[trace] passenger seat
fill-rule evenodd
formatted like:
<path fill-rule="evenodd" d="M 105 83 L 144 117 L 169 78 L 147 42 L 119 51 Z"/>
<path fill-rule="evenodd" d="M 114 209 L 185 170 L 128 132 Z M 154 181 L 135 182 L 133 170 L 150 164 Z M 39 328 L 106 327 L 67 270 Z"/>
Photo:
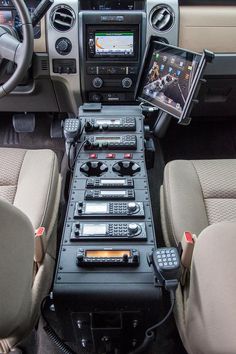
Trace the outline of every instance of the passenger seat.
<path fill-rule="evenodd" d="M 177 160 L 167 164 L 165 169 L 163 185 L 161 189 L 161 215 L 162 227 L 166 246 L 177 246 L 181 240 L 184 232 L 188 231 L 197 236 L 193 254 L 191 267 L 185 285 L 178 288 L 175 316 L 180 335 L 187 351 L 191 354 L 236 354 L 236 339 L 235 335 L 236 321 L 236 303 L 235 288 L 236 260 L 235 256 L 236 242 L 236 160 L 207 160 L 191 161 Z"/>

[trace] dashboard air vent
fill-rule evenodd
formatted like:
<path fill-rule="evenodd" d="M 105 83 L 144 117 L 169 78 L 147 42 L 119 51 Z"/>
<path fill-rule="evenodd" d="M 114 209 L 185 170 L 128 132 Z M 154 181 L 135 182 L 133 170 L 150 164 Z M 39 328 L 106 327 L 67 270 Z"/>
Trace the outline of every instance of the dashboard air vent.
<path fill-rule="evenodd" d="M 70 7 L 66 5 L 59 5 L 53 9 L 51 13 L 51 23 L 53 27 L 57 30 L 61 32 L 65 32 L 70 30 L 73 26 L 75 21 L 75 14 L 71 7 Z"/>
<path fill-rule="evenodd" d="M 153 9 L 150 16 L 150 20 L 152 25 L 154 29 L 160 32 L 168 31 L 173 25 L 174 23 L 174 13 L 172 9 L 169 6 L 165 5 L 159 5 L 154 8 Z"/>

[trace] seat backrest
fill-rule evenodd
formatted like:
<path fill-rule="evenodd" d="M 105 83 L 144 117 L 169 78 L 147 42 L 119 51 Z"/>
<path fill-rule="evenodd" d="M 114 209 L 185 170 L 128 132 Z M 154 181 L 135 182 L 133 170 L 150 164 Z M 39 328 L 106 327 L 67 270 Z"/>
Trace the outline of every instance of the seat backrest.
<path fill-rule="evenodd" d="M 33 227 L 29 219 L 17 208 L 0 198 L 0 339 L 8 338 L 26 322 L 29 317 L 31 309 L 31 290 L 33 279 L 34 240 L 34 232 Z"/>

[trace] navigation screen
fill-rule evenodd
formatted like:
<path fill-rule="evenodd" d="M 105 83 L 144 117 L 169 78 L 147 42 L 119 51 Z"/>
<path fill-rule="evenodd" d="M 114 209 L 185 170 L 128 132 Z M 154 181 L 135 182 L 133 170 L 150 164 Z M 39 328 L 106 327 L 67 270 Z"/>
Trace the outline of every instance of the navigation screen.
<path fill-rule="evenodd" d="M 13 26 L 13 18 L 12 11 L 0 11 L 0 24 L 2 25 L 6 25 Z"/>
<path fill-rule="evenodd" d="M 125 31 L 123 32 L 96 32 L 95 35 L 95 54 L 99 56 L 133 56 L 134 54 L 134 33 L 130 31 Z"/>
<path fill-rule="evenodd" d="M 181 49 L 154 42 L 151 46 L 147 56 L 147 60 L 141 80 L 141 89 L 139 93 L 141 100 L 146 101 L 178 118 L 180 118 L 182 114 L 190 92 L 201 58 L 200 54 L 185 51 Z"/>

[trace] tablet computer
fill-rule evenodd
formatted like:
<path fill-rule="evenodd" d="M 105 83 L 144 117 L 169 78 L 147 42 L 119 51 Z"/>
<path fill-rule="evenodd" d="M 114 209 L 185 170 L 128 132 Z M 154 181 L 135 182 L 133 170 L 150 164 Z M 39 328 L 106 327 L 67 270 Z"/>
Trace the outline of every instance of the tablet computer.
<path fill-rule="evenodd" d="M 153 36 L 147 48 L 139 77 L 135 95 L 139 101 L 145 102 L 162 110 L 177 118 L 181 122 L 185 120 L 189 115 L 195 98 L 199 90 L 205 66 L 208 61 L 212 61 L 214 57 L 213 53 L 205 51 L 201 54 L 189 51 L 159 42 Z"/>

